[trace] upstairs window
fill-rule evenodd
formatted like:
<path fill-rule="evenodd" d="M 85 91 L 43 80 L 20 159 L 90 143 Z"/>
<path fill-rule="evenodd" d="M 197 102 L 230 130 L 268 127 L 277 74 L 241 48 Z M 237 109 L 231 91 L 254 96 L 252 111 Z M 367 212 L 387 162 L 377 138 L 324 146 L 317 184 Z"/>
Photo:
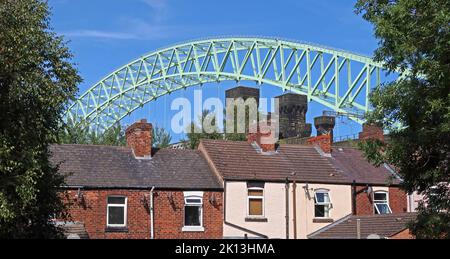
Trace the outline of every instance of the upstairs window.
<path fill-rule="evenodd" d="M 315 198 L 315 218 L 329 218 L 329 212 L 332 205 L 331 203 L 330 196 L 328 190 L 316 190 L 314 200 Z"/>
<path fill-rule="evenodd" d="M 110 227 L 124 227 L 126 226 L 127 218 L 127 199 L 126 197 L 116 196 L 111 196 L 107 198 L 107 226 Z"/>
<path fill-rule="evenodd" d="M 185 204 L 184 207 L 184 224 L 183 231 L 203 231 L 203 192 L 185 192 L 184 197 Z"/>
<path fill-rule="evenodd" d="M 377 191 L 379 192 L 374 192 L 373 199 L 375 214 L 388 214 L 392 213 L 391 209 L 388 202 L 389 201 L 388 194 L 387 192 L 381 191 Z"/>
<path fill-rule="evenodd" d="M 248 190 L 248 215 L 251 216 L 264 216 L 264 189 L 260 187 L 249 187 Z"/>

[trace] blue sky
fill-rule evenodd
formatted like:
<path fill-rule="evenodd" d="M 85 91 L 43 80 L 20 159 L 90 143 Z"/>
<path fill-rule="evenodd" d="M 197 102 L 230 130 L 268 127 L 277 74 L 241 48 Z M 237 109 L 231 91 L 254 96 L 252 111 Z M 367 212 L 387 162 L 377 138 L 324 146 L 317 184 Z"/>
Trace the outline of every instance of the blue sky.
<path fill-rule="evenodd" d="M 52 26 L 57 33 L 65 36 L 74 55 L 74 60 L 84 81 L 80 86 L 80 93 L 117 68 L 142 55 L 155 49 L 183 41 L 212 36 L 235 35 L 254 35 L 273 36 L 311 42 L 351 51 L 371 56 L 377 45 L 377 41 L 373 35 L 372 26 L 354 13 L 354 0 L 280 0 L 276 1 L 232 0 L 222 1 L 190 0 L 48 0 L 52 10 Z M 192 95 L 194 88 L 183 93 L 177 93 L 153 102 L 124 120 L 125 125 L 144 116 L 161 127 L 169 128 L 171 116 L 177 111 L 170 111 L 170 103 L 173 98 Z M 347 120 L 341 120 L 335 131 L 335 135 L 345 135 L 360 132 L 360 125 Z M 220 95 L 223 99 L 223 91 L 234 86 L 234 81 L 225 83 L 208 85 L 203 98 Z M 311 102 L 307 118 L 309 122 L 327 108 Z M 277 88 L 270 86 L 263 86 L 262 97 L 272 97 L 281 93 Z M 184 137 L 175 134 L 174 141 Z"/>

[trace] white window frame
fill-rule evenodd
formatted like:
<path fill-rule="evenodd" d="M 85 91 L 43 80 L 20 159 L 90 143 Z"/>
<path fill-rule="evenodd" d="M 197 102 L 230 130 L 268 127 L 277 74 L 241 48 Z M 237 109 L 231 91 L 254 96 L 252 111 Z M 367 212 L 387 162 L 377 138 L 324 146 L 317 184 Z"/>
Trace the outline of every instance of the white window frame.
<path fill-rule="evenodd" d="M 375 213 L 382 215 L 379 210 L 376 204 L 386 204 L 388 209 L 389 213 L 386 214 L 391 214 L 392 212 L 392 211 L 389 204 L 389 193 L 386 191 L 374 191 L 373 194 L 373 199 L 374 213 L 377 214 Z M 386 196 L 386 200 L 375 200 L 375 194 L 385 194 Z"/>
<path fill-rule="evenodd" d="M 184 207 L 183 220 L 183 224 L 182 231 L 187 232 L 195 232 L 204 231 L 203 220 L 204 215 L 203 214 L 203 192 L 184 192 Z M 200 207 L 200 226 L 187 226 L 186 223 L 186 212 L 185 208 L 188 206 L 193 206 Z M 199 199 L 200 202 L 193 202 L 195 203 L 188 202 L 188 199 Z"/>
<path fill-rule="evenodd" d="M 265 217 L 265 193 L 264 188 L 260 187 L 248 187 L 247 190 L 247 213 L 246 211 L 247 217 Z M 260 215 L 250 215 L 250 199 L 261 199 L 262 201 L 262 214 Z M 252 190 L 255 190 L 262 191 L 262 196 L 252 196 L 248 195 L 248 192 Z"/>
<path fill-rule="evenodd" d="M 126 227 L 127 225 L 127 204 L 128 198 L 125 196 L 115 195 L 111 195 L 113 196 L 107 196 L 107 220 L 106 218 L 107 223 L 107 227 L 111 227 L 115 228 L 119 227 Z M 124 224 L 110 224 L 109 221 L 109 208 L 112 207 L 123 207 L 124 209 Z M 124 198 L 125 200 L 124 204 L 109 204 L 108 199 L 110 198 Z"/>
<path fill-rule="evenodd" d="M 331 214 L 332 202 L 331 196 L 330 194 L 330 190 L 326 189 L 318 189 L 314 191 L 314 218 L 318 218 L 321 219 L 325 218 L 326 219 L 331 217 L 330 214 Z M 315 206 L 317 205 L 321 205 L 328 206 L 328 215 L 323 215 L 325 216 L 321 217 L 316 216 L 315 211 Z M 326 193 L 328 196 L 329 202 L 318 202 L 317 195 L 319 193 Z"/>

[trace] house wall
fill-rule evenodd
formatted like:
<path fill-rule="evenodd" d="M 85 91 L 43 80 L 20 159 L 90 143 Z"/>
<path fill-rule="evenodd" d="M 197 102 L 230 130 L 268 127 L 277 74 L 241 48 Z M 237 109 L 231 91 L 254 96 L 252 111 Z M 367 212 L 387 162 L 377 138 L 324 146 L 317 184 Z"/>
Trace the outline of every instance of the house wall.
<path fill-rule="evenodd" d="M 249 221 L 247 215 L 247 182 L 238 182 L 227 182 L 226 197 L 226 220 L 234 225 L 257 232 L 272 238 L 286 238 L 286 206 L 285 183 L 265 183 L 264 192 L 264 221 Z M 307 235 L 351 213 L 351 187 L 347 185 L 308 184 L 310 198 L 304 188 L 305 183 L 297 183 L 296 193 L 297 195 L 297 238 L 306 238 Z M 328 189 L 333 206 L 330 212 L 330 219 L 325 222 L 318 222 L 314 218 L 314 189 Z M 242 230 L 224 223 L 224 237 L 229 237 L 242 238 L 246 234 L 250 237 L 258 237 L 250 232 Z M 293 186 L 291 182 L 289 186 L 289 234 L 290 238 L 294 238 L 293 199 Z"/>
<path fill-rule="evenodd" d="M 389 193 L 389 205 L 393 213 L 403 213 L 408 211 L 408 195 L 402 190 L 397 187 L 372 186 L 373 192 L 380 191 L 384 191 Z M 372 198 L 372 196 L 364 192 L 362 192 L 357 194 L 356 201 L 356 215 L 372 215 L 375 213 Z M 362 190 L 366 188 L 365 186 L 357 186 L 356 188 L 357 192 Z"/>
<path fill-rule="evenodd" d="M 184 197 L 183 192 L 158 191 L 154 197 L 154 204 L 155 217 L 154 221 L 155 227 L 155 238 L 162 239 L 182 239 L 186 238 L 191 239 L 201 239 L 208 238 L 221 239 L 223 236 L 223 192 L 205 192 L 203 198 L 203 220 L 204 232 L 183 232 L 182 230 L 184 223 Z"/>
<path fill-rule="evenodd" d="M 149 190 L 128 190 L 124 189 L 118 190 L 113 190 L 82 190 L 83 200 L 75 199 L 79 190 L 68 190 L 67 195 L 66 202 L 70 202 L 69 212 L 71 221 L 83 222 L 90 238 L 97 239 L 150 239 L 150 218 L 148 202 L 149 202 Z M 205 230 L 202 232 L 184 232 L 181 230 L 184 223 L 184 195 L 182 191 L 164 191 L 154 190 L 154 216 L 155 238 L 222 238 L 222 192 L 204 192 L 203 201 L 203 223 Z M 107 227 L 106 223 L 107 211 L 107 197 L 113 195 L 127 196 L 127 226 L 125 230 L 121 231 L 111 231 Z M 212 195 L 218 203 L 213 205 L 209 200 Z M 173 198 L 173 203 L 168 198 L 169 192 Z"/>
<path fill-rule="evenodd" d="M 307 235 L 314 232 L 327 225 L 352 213 L 351 196 L 351 186 L 349 185 L 312 184 L 308 184 L 308 193 L 306 190 L 306 184 L 297 184 L 297 238 L 306 239 Z M 332 206 L 329 213 L 329 219 L 316 219 L 314 216 L 314 191 L 318 189 L 328 189 Z"/>

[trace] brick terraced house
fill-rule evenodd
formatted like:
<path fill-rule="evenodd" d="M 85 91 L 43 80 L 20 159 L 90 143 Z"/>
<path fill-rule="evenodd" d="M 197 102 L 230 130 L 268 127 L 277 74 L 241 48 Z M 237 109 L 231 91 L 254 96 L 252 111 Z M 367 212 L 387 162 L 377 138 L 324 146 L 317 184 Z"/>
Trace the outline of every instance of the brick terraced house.
<path fill-rule="evenodd" d="M 65 188 L 67 195 L 62 197 L 69 204 L 70 222 L 56 222 L 66 229 L 68 238 L 247 238 L 319 238 L 324 237 L 355 238 L 354 222 L 361 222 L 359 229 L 363 239 L 369 231 L 387 238 L 411 238 L 404 230 L 405 219 L 409 219 L 414 207 L 411 197 L 400 189 L 401 180 L 389 165 L 375 167 L 366 161 L 358 149 L 333 143 L 332 130 L 334 126 L 334 118 L 323 116 L 314 119 L 318 136 L 306 138 L 302 135 L 311 128 L 303 122 L 306 109 L 291 107 L 292 103 L 284 102 L 287 121 L 294 120 L 298 122 L 294 128 L 285 130 L 302 141 L 289 144 L 273 144 L 261 143 L 263 133 L 249 134 L 247 141 L 201 140 L 198 150 L 162 149 L 158 150 L 152 149 L 151 124 L 142 119 L 126 129 L 127 147 L 83 145 L 55 145 L 51 147 L 53 164 L 59 164 L 60 172 L 68 175 Z M 384 138 L 382 130 L 370 125 L 364 125 L 360 140 L 374 137 Z M 381 228 L 383 220 L 390 221 L 385 227 Z M 300 130 L 302 134 L 292 134 L 292 130 Z M 332 235 L 342 232 L 346 235 Z"/>
<path fill-rule="evenodd" d="M 81 234 L 82 238 L 201 238 L 222 238 L 223 220 L 222 201 L 223 188 L 198 150 L 175 150 L 171 149 L 151 150 L 151 125 L 144 120 L 134 124 L 127 129 L 126 134 L 128 147 L 99 146 L 91 145 L 55 145 L 51 147 L 53 163 L 60 164 L 60 171 L 68 174 L 66 190 L 68 195 L 66 202 L 70 202 L 71 221 L 63 224 L 70 234 L 74 230 L 84 226 L 86 234 Z"/>
<path fill-rule="evenodd" d="M 259 137 L 249 136 L 247 141 L 202 140 L 199 147 L 211 168 L 221 178 L 224 188 L 224 238 L 306 238 L 310 234 L 349 215 L 403 214 L 408 211 L 408 195 L 398 188 L 401 181 L 392 169 L 387 165 L 375 167 L 366 161 L 358 149 L 347 147 L 333 147 L 331 133 L 309 138 L 306 142 L 310 145 L 290 144 L 259 144 Z"/>

